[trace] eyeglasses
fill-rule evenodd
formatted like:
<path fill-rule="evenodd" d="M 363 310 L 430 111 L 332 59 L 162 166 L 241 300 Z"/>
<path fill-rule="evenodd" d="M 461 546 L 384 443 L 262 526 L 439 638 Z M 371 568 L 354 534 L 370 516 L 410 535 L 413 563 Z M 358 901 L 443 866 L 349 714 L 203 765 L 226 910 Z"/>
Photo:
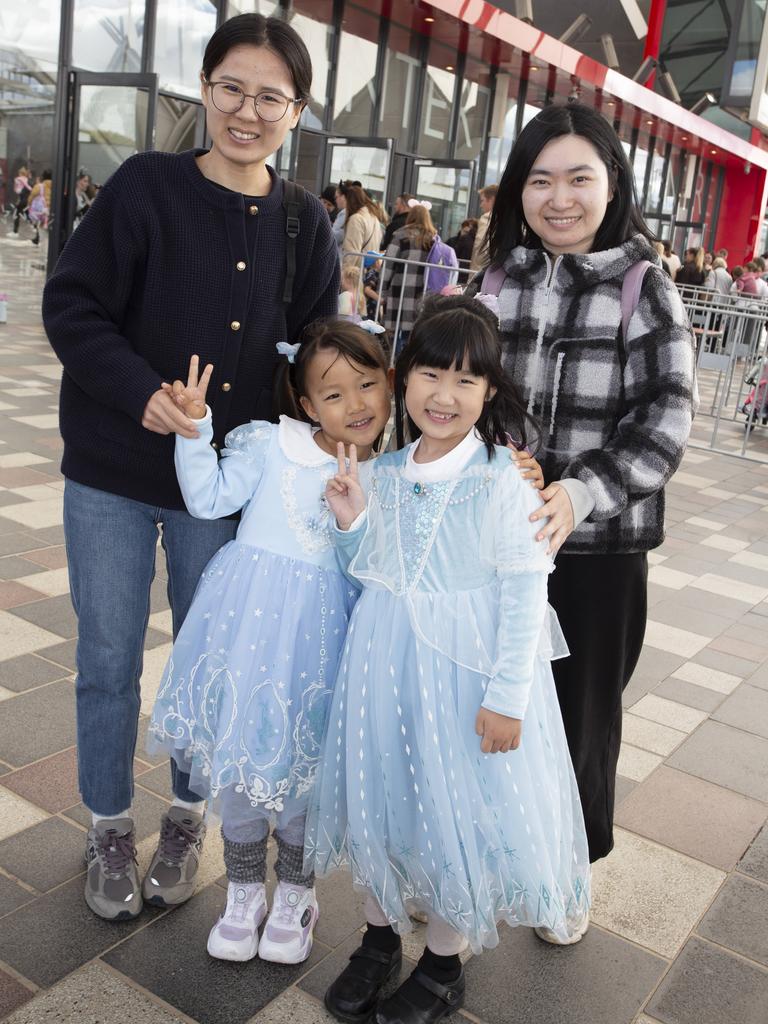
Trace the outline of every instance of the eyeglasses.
<path fill-rule="evenodd" d="M 238 112 L 244 105 L 246 98 L 253 99 L 256 113 L 264 122 L 277 122 L 283 118 L 291 105 L 301 104 L 301 99 L 290 98 L 276 92 L 264 91 L 257 94 L 247 94 L 236 85 L 228 82 L 215 82 L 207 81 L 213 105 L 222 113 L 231 114 Z"/>

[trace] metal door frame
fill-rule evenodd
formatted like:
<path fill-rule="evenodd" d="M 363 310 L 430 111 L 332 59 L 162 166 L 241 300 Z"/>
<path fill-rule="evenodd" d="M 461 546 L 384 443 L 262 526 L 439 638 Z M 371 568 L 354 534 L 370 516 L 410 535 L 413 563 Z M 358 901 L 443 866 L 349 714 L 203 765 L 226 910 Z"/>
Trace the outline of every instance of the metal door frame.
<path fill-rule="evenodd" d="M 81 90 L 83 86 L 125 87 L 146 90 L 148 97 L 146 130 L 143 150 L 154 149 L 155 122 L 159 83 L 158 75 L 153 73 L 113 73 L 70 70 L 67 76 L 67 91 L 63 135 L 64 146 L 60 151 L 62 157 L 56 163 L 52 194 L 52 228 L 50 234 L 48 261 L 49 272 L 53 267 L 67 239 L 71 233 L 74 215 L 73 200 L 76 169 L 74 162 L 78 142 Z"/>
<path fill-rule="evenodd" d="M 323 172 L 322 183 L 328 183 L 332 161 L 332 148 L 337 147 L 355 147 L 386 150 L 387 154 L 387 170 L 382 192 L 382 203 L 386 204 L 392 175 L 396 140 L 385 137 L 363 137 L 349 136 L 342 134 L 332 134 L 326 136 L 323 164 Z"/>

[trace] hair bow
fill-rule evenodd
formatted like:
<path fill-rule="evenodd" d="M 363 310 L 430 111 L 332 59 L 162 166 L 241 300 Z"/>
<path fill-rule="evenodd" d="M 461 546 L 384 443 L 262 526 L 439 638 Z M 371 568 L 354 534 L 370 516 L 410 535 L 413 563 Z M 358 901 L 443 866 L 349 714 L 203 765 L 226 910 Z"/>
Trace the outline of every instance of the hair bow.
<path fill-rule="evenodd" d="M 296 356 L 300 348 L 300 343 L 291 344 L 283 341 L 276 343 L 276 348 L 279 354 L 287 357 L 289 363 L 294 364 Z"/>
<path fill-rule="evenodd" d="M 385 332 L 385 327 L 373 320 L 369 319 L 364 319 L 358 324 L 362 329 L 373 335 L 378 335 Z"/>
<path fill-rule="evenodd" d="M 408 206 L 411 208 L 418 206 L 424 207 L 423 208 L 428 211 L 432 209 L 432 205 L 430 201 L 427 200 L 421 201 L 415 198 L 408 199 Z"/>

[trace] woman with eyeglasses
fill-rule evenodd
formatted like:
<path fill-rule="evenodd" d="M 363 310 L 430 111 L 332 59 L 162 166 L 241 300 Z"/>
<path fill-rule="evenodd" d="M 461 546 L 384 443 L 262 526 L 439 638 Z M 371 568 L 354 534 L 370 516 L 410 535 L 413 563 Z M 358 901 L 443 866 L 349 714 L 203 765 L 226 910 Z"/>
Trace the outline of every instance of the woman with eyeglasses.
<path fill-rule="evenodd" d="M 207 44 L 200 78 L 211 148 L 174 154 L 146 152 L 127 159 L 100 191 L 90 211 L 65 248 L 45 291 L 43 314 L 49 338 L 64 367 L 60 407 L 65 485 L 64 516 L 72 598 L 79 621 L 77 695 L 79 783 L 84 803 L 93 815 L 87 842 L 86 902 L 97 915 L 113 921 L 137 916 L 144 900 L 166 908 L 185 902 L 193 893 L 204 834 L 203 805 L 183 772 L 172 766 L 174 803 L 162 820 L 159 844 L 142 885 L 136 870 L 132 767 L 140 706 L 139 684 L 159 528 L 165 557 L 174 636 L 181 626 L 204 567 L 219 548 L 234 537 L 237 524 L 231 520 L 198 521 L 186 512 L 174 470 L 174 436 L 197 437 L 197 427 L 162 385 L 183 377 L 193 355 L 215 367 L 208 394 L 216 450 L 230 429 L 251 419 L 271 419 L 273 370 L 279 342 L 293 342 L 309 322 L 337 312 L 339 268 L 330 222 L 318 199 L 281 180 L 266 161 L 283 144 L 309 99 L 312 75 L 310 55 L 298 34 L 284 21 L 246 13 L 222 24 Z"/>

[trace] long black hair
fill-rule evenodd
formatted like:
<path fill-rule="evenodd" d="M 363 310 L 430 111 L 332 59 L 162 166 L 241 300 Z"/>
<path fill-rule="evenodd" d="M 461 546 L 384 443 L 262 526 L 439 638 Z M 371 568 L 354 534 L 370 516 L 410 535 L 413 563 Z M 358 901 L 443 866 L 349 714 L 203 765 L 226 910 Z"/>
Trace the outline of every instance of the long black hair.
<path fill-rule="evenodd" d="M 640 212 L 635 189 L 633 172 L 616 132 L 604 117 L 592 108 L 580 103 L 547 106 L 527 124 L 514 144 L 500 182 L 488 229 L 488 251 L 490 263 L 497 266 L 502 264 L 513 248 L 522 245 L 531 248 L 543 248 L 542 242 L 526 223 L 523 211 L 522 194 L 530 172 L 541 151 L 549 142 L 567 135 L 577 135 L 589 142 L 596 150 L 606 167 L 612 196 L 592 247 L 596 251 L 618 247 L 638 232 L 652 242 L 653 237 Z"/>
<path fill-rule="evenodd" d="M 284 20 L 251 12 L 239 15 L 227 20 L 216 30 L 207 43 L 203 58 L 202 71 L 204 78 L 209 81 L 215 69 L 233 48 L 240 45 L 264 46 L 279 56 L 287 65 L 295 87 L 295 99 L 300 99 L 304 105 L 309 101 L 312 81 L 312 62 L 305 43 L 294 29 Z"/>
<path fill-rule="evenodd" d="M 495 455 L 495 444 L 505 444 L 509 436 L 521 447 L 526 446 L 536 433 L 535 422 L 527 413 L 519 390 L 503 369 L 497 316 L 476 299 L 461 295 L 452 296 L 430 295 L 424 299 L 421 310 L 395 368 L 395 407 L 397 444 L 400 449 L 406 442 L 406 425 L 410 441 L 418 438 L 421 432 L 408 413 L 405 403 L 406 380 L 410 371 L 419 366 L 445 370 L 465 367 L 472 375 L 485 378 L 490 388 L 496 388 L 496 394 L 486 402 L 475 427 L 485 443 L 490 459 Z"/>
<path fill-rule="evenodd" d="M 273 416 L 275 420 L 281 415 L 311 423 L 300 402 L 301 397 L 306 397 L 306 379 L 308 368 L 314 356 L 320 351 L 336 351 L 339 357 L 346 359 L 348 363 L 374 370 L 381 370 L 386 377 L 388 365 L 384 349 L 376 337 L 353 322 L 342 318 L 333 318 L 315 322 L 307 327 L 301 337 L 300 345 L 292 364 L 285 355 L 279 358 L 275 372 L 274 385 Z"/>

